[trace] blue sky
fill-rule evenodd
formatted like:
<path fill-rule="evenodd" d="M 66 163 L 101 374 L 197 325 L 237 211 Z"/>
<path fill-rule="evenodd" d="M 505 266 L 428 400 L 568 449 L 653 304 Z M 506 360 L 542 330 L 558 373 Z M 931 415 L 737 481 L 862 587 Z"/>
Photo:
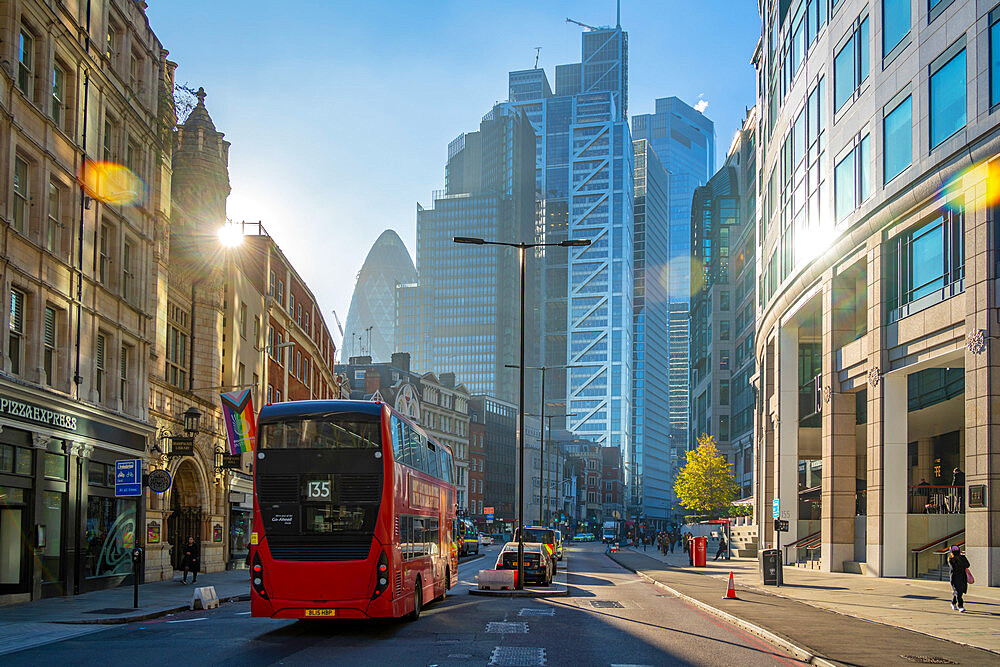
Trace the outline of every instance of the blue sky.
<path fill-rule="evenodd" d="M 540 63 L 553 81 L 555 65 L 580 61 L 580 27 L 565 22 L 566 16 L 593 25 L 615 24 L 614 0 L 396 1 L 245 0 L 240 3 L 185 0 L 151 0 L 148 12 L 151 26 L 178 66 L 176 80 L 207 89 L 206 104 L 218 129 L 231 141 L 229 218 L 262 221 L 317 296 L 336 339 L 331 308 L 345 319 L 356 275 L 371 244 L 385 228 L 394 228 L 414 254 L 416 203 L 431 204 L 431 190 L 442 188 L 447 143 L 462 132 L 474 130 L 493 104 L 506 98 L 507 71 L 532 67 L 537 45 L 542 47 Z M 707 100 L 706 115 L 715 122 L 719 165 L 747 107 L 754 105 L 755 81 L 750 59 L 761 28 L 756 3 L 751 0 L 622 0 L 622 25 L 629 35 L 629 114 L 652 113 L 655 98 L 675 95 L 692 105 Z"/>

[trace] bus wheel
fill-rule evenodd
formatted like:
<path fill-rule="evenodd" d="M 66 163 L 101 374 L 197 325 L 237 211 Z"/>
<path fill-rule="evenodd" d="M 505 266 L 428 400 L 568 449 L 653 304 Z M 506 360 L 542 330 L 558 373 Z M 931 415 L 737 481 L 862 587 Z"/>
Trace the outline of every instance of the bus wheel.
<path fill-rule="evenodd" d="M 416 580 L 414 595 L 414 609 L 409 615 L 408 619 L 411 621 L 415 621 L 419 618 L 422 608 L 422 582 L 419 576 Z"/>

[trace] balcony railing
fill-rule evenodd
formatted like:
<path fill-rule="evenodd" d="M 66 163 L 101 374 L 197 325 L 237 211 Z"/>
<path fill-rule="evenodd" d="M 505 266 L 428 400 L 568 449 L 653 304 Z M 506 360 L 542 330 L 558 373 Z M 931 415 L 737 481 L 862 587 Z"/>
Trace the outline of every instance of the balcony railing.
<path fill-rule="evenodd" d="M 964 486 L 925 485 L 908 486 L 908 513 L 915 514 L 957 514 L 964 513 Z"/>

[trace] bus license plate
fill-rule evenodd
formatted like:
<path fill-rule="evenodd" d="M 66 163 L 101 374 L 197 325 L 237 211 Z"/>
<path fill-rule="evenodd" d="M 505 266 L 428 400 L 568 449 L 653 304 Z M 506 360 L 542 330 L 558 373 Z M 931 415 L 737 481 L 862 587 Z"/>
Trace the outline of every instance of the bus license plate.
<path fill-rule="evenodd" d="M 305 612 L 305 617 L 331 617 L 335 616 L 336 610 L 334 609 L 306 609 Z"/>

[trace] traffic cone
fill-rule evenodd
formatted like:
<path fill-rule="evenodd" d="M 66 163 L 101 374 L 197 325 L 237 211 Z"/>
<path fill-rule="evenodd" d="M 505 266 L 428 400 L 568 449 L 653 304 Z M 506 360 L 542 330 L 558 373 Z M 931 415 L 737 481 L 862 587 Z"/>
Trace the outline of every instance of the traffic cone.
<path fill-rule="evenodd" d="M 727 591 L 723 599 L 739 599 L 736 595 L 734 583 L 734 576 L 732 570 L 730 573 Z"/>

